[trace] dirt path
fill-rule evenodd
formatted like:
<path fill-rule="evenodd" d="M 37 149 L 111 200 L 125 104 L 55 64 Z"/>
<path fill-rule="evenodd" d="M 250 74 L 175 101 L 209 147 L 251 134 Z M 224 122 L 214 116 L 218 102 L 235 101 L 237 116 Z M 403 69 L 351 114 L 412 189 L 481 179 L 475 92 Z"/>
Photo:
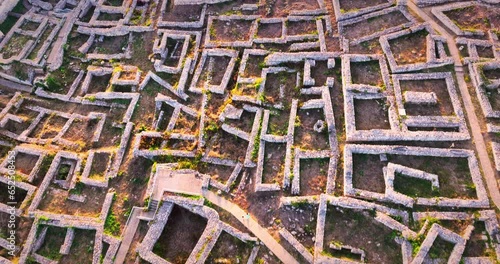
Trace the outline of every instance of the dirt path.
<path fill-rule="evenodd" d="M 247 213 L 236 205 L 212 192 L 207 190 L 202 193 L 204 197 L 211 202 L 229 212 L 233 215 L 246 227 L 269 248 L 282 262 L 288 264 L 299 263 L 268 233 L 266 229 L 261 226 L 252 218 L 248 219 L 243 218 Z"/>
<path fill-rule="evenodd" d="M 430 23 L 432 27 L 446 38 L 450 52 L 455 61 L 455 65 L 456 77 L 467 115 L 468 120 L 472 134 L 472 139 L 476 147 L 476 151 L 489 192 L 490 196 L 496 207 L 500 209 L 500 194 L 497 181 L 495 175 L 492 164 L 487 151 L 486 144 L 483 137 L 477 116 L 475 112 L 471 97 L 468 91 L 466 83 L 464 79 L 463 68 L 458 50 L 455 44 L 454 37 L 437 23 L 433 20 L 431 16 L 415 5 L 412 1 L 408 1 L 408 7 L 422 18 Z"/>

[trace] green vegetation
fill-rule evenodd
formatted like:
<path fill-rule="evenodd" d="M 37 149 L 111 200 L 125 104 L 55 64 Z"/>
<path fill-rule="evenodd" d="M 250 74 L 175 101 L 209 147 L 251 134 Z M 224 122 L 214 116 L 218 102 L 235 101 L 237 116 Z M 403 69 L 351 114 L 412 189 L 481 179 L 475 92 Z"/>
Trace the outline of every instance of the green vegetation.
<path fill-rule="evenodd" d="M 63 256 L 59 252 L 61 246 L 64 241 L 66 234 L 66 229 L 61 227 L 49 226 L 48 227 L 45 241 L 40 249 L 37 253 L 43 256 L 53 260 L 58 260 Z"/>
<path fill-rule="evenodd" d="M 301 122 L 299 117 L 298 114 L 295 118 L 294 126 L 296 127 L 300 127 L 301 126 Z"/>
<path fill-rule="evenodd" d="M 59 167 L 56 178 L 66 180 L 69 175 L 71 166 L 64 164 L 63 164 Z"/>
<path fill-rule="evenodd" d="M 441 258 L 448 259 L 448 258 L 452 251 L 454 247 L 454 244 L 438 237 L 437 237 L 433 244 L 428 253 L 428 256 L 432 259 L 436 259 Z"/>
<path fill-rule="evenodd" d="M 117 6 L 121 6 L 123 4 L 123 0 L 106 0 L 105 3 L 106 5 Z"/>
<path fill-rule="evenodd" d="M 216 38 L 216 32 L 214 27 L 211 27 L 209 30 L 210 38 L 212 39 Z"/>
<path fill-rule="evenodd" d="M 298 208 L 303 209 L 308 207 L 309 206 L 309 202 L 308 204 L 307 200 L 299 200 L 297 201 L 291 202 L 291 206 L 295 208 Z"/>
<path fill-rule="evenodd" d="M 179 196 L 190 199 L 194 200 L 198 200 L 202 198 L 202 196 L 198 195 L 194 195 L 182 193 L 179 193 Z"/>
<path fill-rule="evenodd" d="M 28 74 L 26 68 L 26 66 L 17 61 L 10 64 L 12 65 L 12 69 L 14 72 L 16 78 L 23 80 L 27 80 L 28 78 Z"/>
<path fill-rule="evenodd" d="M 188 159 L 186 160 L 178 161 L 177 169 L 187 169 L 198 170 L 201 165 L 202 165 L 201 160 L 203 156 L 204 155 L 200 152 L 201 153 L 197 153 L 194 159 Z"/>
<path fill-rule="evenodd" d="M 1 25 L 0 23 L 0 31 L 1 31 L 5 34 L 10 31 L 10 29 L 14 26 L 18 19 L 17 17 L 11 16 L 7 16 L 7 17 Z"/>
<path fill-rule="evenodd" d="M 205 199 L 204 202 L 204 206 L 211 207 L 209 208 L 214 208 L 216 205 L 209 201 L 210 200 Z"/>
<path fill-rule="evenodd" d="M 439 190 L 434 188 L 433 187 L 431 182 L 426 180 L 410 177 L 400 174 L 396 173 L 394 181 L 394 189 L 399 192 L 412 197 L 435 197 L 439 196 Z"/>
<path fill-rule="evenodd" d="M 254 141 L 254 145 L 253 149 L 251 153 L 251 159 L 256 162 L 260 146 L 260 137 L 262 129 L 262 120 L 258 121 L 260 122 L 258 131 Z"/>
<path fill-rule="evenodd" d="M 253 87 L 257 90 L 259 90 L 261 87 L 263 80 L 262 78 L 256 78 L 254 82 Z"/>
<path fill-rule="evenodd" d="M 261 101 L 259 102 L 264 103 L 266 102 L 266 98 L 264 94 L 265 93 L 258 93 L 258 99 L 257 97 L 258 101 Z"/>
<path fill-rule="evenodd" d="M 84 184 L 79 181 L 77 181 L 74 188 L 70 190 L 70 194 L 73 194 L 78 195 L 82 194 L 84 186 L 86 185 Z"/>
<path fill-rule="evenodd" d="M 134 9 L 133 14 L 130 20 L 130 23 L 133 25 L 139 25 L 142 19 L 142 12 L 140 10 Z"/>
<path fill-rule="evenodd" d="M 118 236 L 120 232 L 120 224 L 118 221 L 116 216 L 110 208 L 110 210 L 107 217 L 106 218 L 104 226 L 104 233 L 114 236 Z M 113 204 L 116 198 L 116 195 L 114 195 L 113 198 Z"/>
<path fill-rule="evenodd" d="M 60 91 L 62 87 L 61 83 L 57 80 L 56 79 L 52 74 L 49 74 L 47 78 L 46 79 L 46 90 L 50 91 L 51 92 L 56 92 Z"/>
<path fill-rule="evenodd" d="M 204 130 L 205 134 L 208 133 L 214 133 L 218 131 L 219 129 L 219 124 L 214 120 L 210 120 L 206 126 L 205 126 Z"/>

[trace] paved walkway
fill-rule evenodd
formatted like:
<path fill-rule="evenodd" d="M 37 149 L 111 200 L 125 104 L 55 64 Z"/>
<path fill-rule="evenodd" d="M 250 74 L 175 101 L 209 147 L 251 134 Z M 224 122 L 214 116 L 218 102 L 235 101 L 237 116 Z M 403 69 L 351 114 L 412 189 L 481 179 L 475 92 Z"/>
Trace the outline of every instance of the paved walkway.
<path fill-rule="evenodd" d="M 172 170 L 171 166 L 165 166 L 158 164 L 156 170 L 156 183 L 155 188 L 152 195 L 153 199 L 157 200 L 161 200 L 165 191 L 170 192 L 178 193 L 179 192 L 187 194 L 196 195 L 201 195 L 203 183 L 203 181 L 201 178 L 197 178 L 194 173 L 185 173 L 174 171 Z"/>
<path fill-rule="evenodd" d="M 433 20 L 433 18 L 423 10 L 414 4 L 413 1 L 408 1 L 408 7 L 424 19 L 430 23 L 432 27 L 446 38 L 450 52 L 455 61 L 455 65 L 456 77 L 467 115 L 472 135 L 472 140 L 476 147 L 478 157 L 490 196 L 497 208 L 500 208 L 500 194 L 494 170 L 488 154 L 486 146 L 475 110 L 463 74 L 463 67 L 458 49 L 455 44 L 454 38 L 455 37 Z"/>
<path fill-rule="evenodd" d="M 267 230 L 261 226 L 252 218 L 248 219 L 242 219 L 247 213 L 236 205 L 225 199 L 210 191 L 207 190 L 203 192 L 203 196 L 209 201 L 229 212 L 234 216 L 246 227 L 269 248 L 282 262 L 288 264 L 299 263 L 269 234 Z"/>
<path fill-rule="evenodd" d="M 152 219 L 155 213 L 151 211 L 144 211 L 144 208 L 140 207 L 133 207 L 132 211 L 124 231 L 123 230 L 120 246 L 116 255 L 114 263 L 117 264 L 122 264 L 125 260 L 127 254 L 136 232 L 142 217 L 142 220 L 146 218 Z"/>
<path fill-rule="evenodd" d="M 142 209 L 137 209 L 134 207 L 131 214 L 130 219 L 123 233 L 122 241 L 121 241 L 117 254 L 116 254 L 114 263 L 116 264 L 120 264 L 124 262 L 126 256 L 134 237 L 139 224 L 140 220 L 138 217 L 141 213 Z"/>

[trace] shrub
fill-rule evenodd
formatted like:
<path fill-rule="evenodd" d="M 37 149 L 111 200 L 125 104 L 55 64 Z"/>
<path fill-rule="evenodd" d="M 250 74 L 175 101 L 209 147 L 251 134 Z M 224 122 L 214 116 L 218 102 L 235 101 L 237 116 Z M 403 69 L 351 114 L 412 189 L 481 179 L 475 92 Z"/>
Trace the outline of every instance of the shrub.
<path fill-rule="evenodd" d="M 59 91 L 62 87 L 61 83 L 54 77 L 55 76 L 50 75 L 46 78 L 46 86 L 48 91 L 54 92 Z"/>

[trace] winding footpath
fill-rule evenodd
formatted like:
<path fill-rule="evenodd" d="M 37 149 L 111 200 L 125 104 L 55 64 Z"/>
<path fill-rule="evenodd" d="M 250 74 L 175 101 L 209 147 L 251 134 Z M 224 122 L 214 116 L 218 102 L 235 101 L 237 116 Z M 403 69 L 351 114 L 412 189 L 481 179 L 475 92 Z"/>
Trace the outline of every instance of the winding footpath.
<path fill-rule="evenodd" d="M 495 172 L 487 151 L 486 144 L 484 140 L 476 113 L 464 77 L 462 64 L 458 49 L 455 44 L 454 36 L 448 32 L 435 21 L 434 21 L 432 17 L 419 7 L 412 0 L 408 2 L 408 7 L 426 21 L 430 23 L 434 30 L 438 31 L 442 36 L 446 38 L 450 52 L 455 62 L 455 67 L 456 77 L 467 115 L 468 120 L 472 134 L 472 140 L 475 145 L 478 157 L 487 187 L 491 198 L 496 207 L 500 209 L 500 192 L 498 188 L 498 184 L 496 179 Z"/>
<path fill-rule="evenodd" d="M 289 253 L 268 233 L 267 229 L 259 225 L 257 221 L 256 221 L 250 217 L 249 219 L 244 219 L 244 217 L 247 213 L 238 206 L 210 191 L 204 189 L 203 195 L 207 200 L 229 212 L 234 216 L 247 228 L 262 242 L 284 263 L 289 264 L 300 263 L 295 260 L 293 256 Z"/>

